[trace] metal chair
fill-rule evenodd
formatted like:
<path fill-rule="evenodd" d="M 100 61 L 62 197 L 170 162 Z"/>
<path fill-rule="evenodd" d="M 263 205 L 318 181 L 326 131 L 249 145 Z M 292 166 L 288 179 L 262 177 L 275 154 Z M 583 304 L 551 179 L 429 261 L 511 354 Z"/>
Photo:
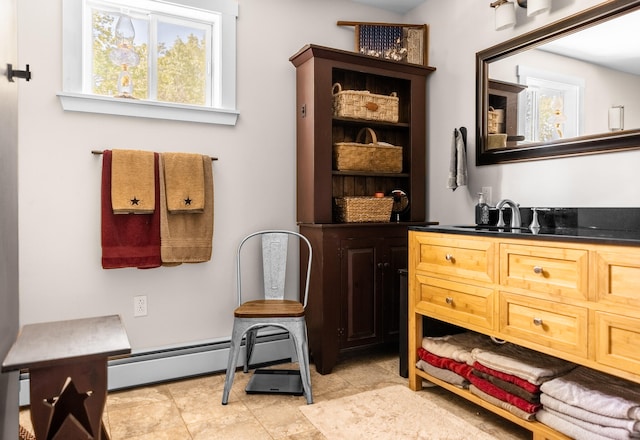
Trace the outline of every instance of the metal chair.
<path fill-rule="evenodd" d="M 305 315 L 311 270 L 312 256 L 312 248 L 308 239 L 297 232 L 282 230 L 263 230 L 248 235 L 239 244 L 236 257 L 238 306 L 234 311 L 234 321 L 222 400 L 222 404 L 226 406 L 233 382 L 242 340 L 246 333 L 246 350 L 243 371 L 248 372 L 250 359 L 253 351 L 258 330 L 265 327 L 278 327 L 287 331 L 292 339 L 296 350 L 304 394 L 308 404 L 313 403 L 310 376 L 309 359 Z M 243 257 L 243 250 L 248 241 L 259 236 L 262 240 L 262 252 L 264 299 L 251 300 L 243 303 L 242 297 L 243 293 L 241 272 Z M 304 293 L 298 292 L 295 300 L 285 298 L 286 261 L 288 250 L 288 237 L 296 237 L 300 238 L 301 254 L 304 250 L 303 244 L 306 244 L 308 256 Z"/>

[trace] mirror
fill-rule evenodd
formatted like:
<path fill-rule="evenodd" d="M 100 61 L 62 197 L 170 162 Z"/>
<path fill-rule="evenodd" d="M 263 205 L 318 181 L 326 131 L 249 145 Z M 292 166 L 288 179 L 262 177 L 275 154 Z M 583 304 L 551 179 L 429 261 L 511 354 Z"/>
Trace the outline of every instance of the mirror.
<path fill-rule="evenodd" d="M 477 120 L 476 165 L 482 165 L 629 149 L 640 148 L 640 26 L 640 0 L 611 0 L 604 3 L 482 51 L 476 54 L 476 104 Z"/>

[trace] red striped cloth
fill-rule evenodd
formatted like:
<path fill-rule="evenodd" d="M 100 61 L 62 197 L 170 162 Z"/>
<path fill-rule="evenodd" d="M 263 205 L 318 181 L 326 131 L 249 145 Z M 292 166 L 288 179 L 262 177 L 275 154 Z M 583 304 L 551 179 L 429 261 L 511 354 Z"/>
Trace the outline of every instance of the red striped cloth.
<path fill-rule="evenodd" d="M 511 404 L 528 413 L 536 413 L 543 405 L 531 403 L 523 399 L 510 393 L 505 390 L 494 385 L 488 381 L 481 378 L 475 375 L 471 374 L 468 378 L 469 381 L 479 389 L 487 394 L 492 396 L 500 400 Z"/>
<path fill-rule="evenodd" d="M 478 370 L 499 378 L 506 381 L 517 385 L 531 393 L 540 393 L 540 386 L 532 383 L 526 380 L 516 376 L 495 370 L 477 362 L 474 362 L 473 367 Z"/>
<path fill-rule="evenodd" d="M 450 358 L 438 356 L 422 348 L 418 348 L 418 354 L 419 358 L 436 367 L 447 369 L 456 373 L 465 378 L 468 378 L 472 373 L 472 367 L 466 363 L 458 362 Z"/>

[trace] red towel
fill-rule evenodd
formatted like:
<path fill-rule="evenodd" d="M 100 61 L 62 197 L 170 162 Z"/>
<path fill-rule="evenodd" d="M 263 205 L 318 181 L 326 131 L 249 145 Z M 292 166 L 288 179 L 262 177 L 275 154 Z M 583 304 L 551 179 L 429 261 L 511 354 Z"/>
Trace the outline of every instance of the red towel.
<path fill-rule="evenodd" d="M 486 373 L 519 386 L 527 391 L 531 393 L 540 393 L 540 386 L 534 384 L 514 375 L 498 371 L 488 367 L 478 362 L 474 362 L 473 367 L 478 370 L 482 372 Z"/>
<path fill-rule="evenodd" d="M 468 380 L 479 389 L 487 394 L 505 402 L 507 402 L 528 413 L 536 413 L 543 405 L 531 403 L 502 389 L 479 377 L 472 374 L 468 378 Z"/>
<path fill-rule="evenodd" d="M 111 192 L 111 181 L 112 157 L 110 149 L 103 152 L 101 216 L 102 220 L 102 267 L 106 269 L 130 267 L 147 268 L 161 267 L 160 236 L 160 210 L 156 208 L 152 214 L 114 214 L 112 209 Z M 159 181 L 158 154 L 154 152 L 155 194 L 155 200 L 159 201 Z"/>
<path fill-rule="evenodd" d="M 465 378 L 472 374 L 472 367 L 468 364 L 456 361 L 454 359 L 438 356 L 428 351 L 421 347 L 418 350 L 418 354 L 419 358 L 436 367 L 450 370 Z"/>

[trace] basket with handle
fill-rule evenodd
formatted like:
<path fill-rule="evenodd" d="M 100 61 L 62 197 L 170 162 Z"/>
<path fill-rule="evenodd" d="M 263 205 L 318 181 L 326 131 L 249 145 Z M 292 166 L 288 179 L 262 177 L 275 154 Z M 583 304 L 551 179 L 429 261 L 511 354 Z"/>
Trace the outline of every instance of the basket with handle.
<path fill-rule="evenodd" d="M 337 221 L 346 223 L 363 222 L 390 222 L 393 204 L 393 197 L 346 196 L 345 196 L 335 198 L 335 216 Z"/>
<path fill-rule="evenodd" d="M 348 90 L 342 90 L 341 83 L 335 83 L 332 90 L 333 94 L 333 115 L 336 117 L 353 118 L 377 121 L 394 122 L 398 122 L 398 117 L 399 99 L 396 92 L 393 92 L 389 95 L 384 95 L 374 94 L 368 91 Z"/>
<path fill-rule="evenodd" d="M 333 144 L 333 155 L 334 169 L 340 171 L 362 171 L 388 173 L 398 173 L 402 172 L 402 157 L 403 151 L 402 147 L 392 145 L 388 143 L 378 141 L 375 131 L 368 127 L 361 129 L 356 137 L 356 142 L 338 142 Z M 371 142 L 365 144 L 369 139 Z"/>
<path fill-rule="evenodd" d="M 492 134 L 499 133 L 499 114 L 491 105 L 488 109 L 488 114 L 487 123 L 488 133 Z"/>

